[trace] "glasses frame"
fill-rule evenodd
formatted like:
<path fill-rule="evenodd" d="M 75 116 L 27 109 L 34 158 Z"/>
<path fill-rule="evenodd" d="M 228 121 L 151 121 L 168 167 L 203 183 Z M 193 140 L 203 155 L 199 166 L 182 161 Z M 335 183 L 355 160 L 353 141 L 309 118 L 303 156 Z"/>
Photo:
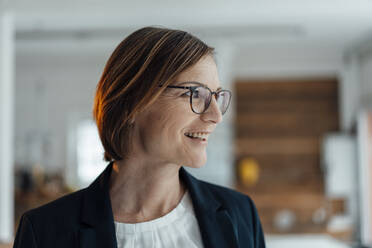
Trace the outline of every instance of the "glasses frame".
<path fill-rule="evenodd" d="M 223 113 L 221 110 L 221 114 L 224 115 L 227 111 L 230 105 L 232 95 L 231 91 L 227 90 L 223 90 L 221 89 L 216 91 L 212 91 L 209 87 L 203 85 L 193 86 L 178 86 L 168 85 L 167 88 L 187 89 L 191 91 L 190 97 L 190 106 L 192 110 L 195 114 L 203 114 L 209 107 L 213 97 L 214 95 L 217 101 L 218 94 L 222 92 L 226 92 L 230 95 L 226 110 Z M 203 112 L 199 113 L 194 110 L 192 104 L 192 98 L 196 88 L 198 88 L 201 87 L 207 89 L 211 93 L 211 97 Z"/>

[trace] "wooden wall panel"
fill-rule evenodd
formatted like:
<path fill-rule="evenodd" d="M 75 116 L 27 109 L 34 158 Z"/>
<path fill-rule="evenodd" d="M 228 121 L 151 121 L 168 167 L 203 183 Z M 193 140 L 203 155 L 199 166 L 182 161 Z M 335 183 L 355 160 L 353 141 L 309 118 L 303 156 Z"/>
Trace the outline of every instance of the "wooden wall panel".
<path fill-rule="evenodd" d="M 275 81 L 269 80 L 252 81 L 238 80 L 236 84 L 239 89 L 236 94 L 239 99 L 242 95 L 243 98 L 250 97 L 250 98 L 255 97 L 261 100 L 266 98 L 289 99 L 304 99 L 309 98 L 320 99 L 322 98 L 327 99 L 339 96 L 338 95 L 338 87 L 336 79 L 314 79 L 292 80 L 293 79 L 286 80 L 284 79 Z"/>
<path fill-rule="evenodd" d="M 262 113 L 239 114 L 236 118 L 237 128 L 237 132 L 236 134 L 237 138 L 250 137 L 272 137 L 293 136 L 297 137 L 302 136 L 306 136 L 317 137 L 321 135 L 326 131 L 331 131 L 338 128 L 338 117 L 337 113 L 310 113 L 302 112 L 298 113 L 278 112 L 270 112 L 266 111 Z"/>
<path fill-rule="evenodd" d="M 235 153 L 237 167 L 242 159 L 251 158 L 255 160 L 259 166 L 259 176 L 256 184 L 248 186 L 237 183 L 237 188 L 241 191 L 250 195 L 254 200 L 258 209 L 266 232 L 272 233 L 283 232 L 274 225 L 276 215 L 283 210 L 289 210 L 296 215 L 296 225 L 286 232 L 325 232 L 325 223 L 313 223 L 313 217 L 316 211 L 325 207 L 326 201 L 324 194 L 324 179 L 320 161 L 321 145 L 322 138 L 325 133 L 339 131 L 338 96 L 338 85 L 336 79 L 300 79 L 302 80 L 254 81 L 237 81 L 234 98 L 237 110 L 235 122 Z"/>
<path fill-rule="evenodd" d="M 235 150 L 237 154 L 243 153 L 248 150 L 250 154 L 258 155 L 267 154 L 291 154 L 295 155 L 306 154 L 312 154 L 317 155 L 319 152 L 319 138 L 315 137 L 280 137 L 266 138 L 268 137 L 260 138 L 248 138 L 236 138 L 235 145 L 236 143 Z"/>
<path fill-rule="evenodd" d="M 337 111 L 338 106 L 336 102 L 331 102 L 326 99 L 309 99 L 297 100 L 295 101 L 291 99 L 278 99 L 256 100 L 250 100 L 248 96 L 244 100 L 240 100 L 240 98 L 237 98 L 237 112 L 244 114 L 264 113 L 267 112 L 277 113 L 279 112 L 301 114 L 299 113 L 318 114 L 329 114 L 334 113 L 334 109 Z"/>

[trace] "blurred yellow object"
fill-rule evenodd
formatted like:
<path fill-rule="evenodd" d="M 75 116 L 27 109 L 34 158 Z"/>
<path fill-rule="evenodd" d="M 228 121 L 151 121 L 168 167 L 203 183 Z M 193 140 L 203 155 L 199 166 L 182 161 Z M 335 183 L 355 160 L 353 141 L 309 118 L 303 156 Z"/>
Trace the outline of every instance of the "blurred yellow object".
<path fill-rule="evenodd" d="M 245 158 L 240 161 L 238 165 L 238 175 L 241 182 L 242 183 L 246 186 L 252 186 L 256 185 L 259 178 L 259 166 L 257 162 L 257 161 L 252 158 Z"/>

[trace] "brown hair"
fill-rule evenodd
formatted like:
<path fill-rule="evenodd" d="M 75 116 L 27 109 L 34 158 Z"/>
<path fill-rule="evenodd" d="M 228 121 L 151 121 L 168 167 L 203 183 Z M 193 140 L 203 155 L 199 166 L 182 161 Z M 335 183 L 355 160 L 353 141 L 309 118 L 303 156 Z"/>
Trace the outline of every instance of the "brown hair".
<path fill-rule="evenodd" d="M 214 49 L 208 46 L 198 38 L 184 31 L 152 27 L 145 27 L 134 32 L 122 41 L 116 48 L 108 60 L 97 86 L 93 109 L 93 116 L 97 124 L 99 135 L 105 151 L 104 158 L 106 161 L 121 160 L 130 153 L 130 147 L 132 139 L 132 129 L 135 116 L 140 112 L 153 103 L 164 90 L 166 86 L 170 84 L 173 79 L 183 71 L 196 63 L 204 56 L 209 54 L 213 54 Z"/>

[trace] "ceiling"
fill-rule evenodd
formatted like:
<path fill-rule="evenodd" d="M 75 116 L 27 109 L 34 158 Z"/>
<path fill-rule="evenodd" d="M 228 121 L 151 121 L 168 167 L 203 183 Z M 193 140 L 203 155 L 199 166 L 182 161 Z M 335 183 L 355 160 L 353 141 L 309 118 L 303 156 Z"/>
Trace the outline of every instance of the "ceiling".
<path fill-rule="evenodd" d="M 307 46 L 321 45 L 346 50 L 369 38 L 372 27 L 372 0 L 237 0 L 233 1 L 211 0 L 200 1 L 195 0 L 181 1 L 159 0 L 155 1 L 146 0 L 128 1 L 68 0 L 62 1 L 40 0 L 2 0 L 3 8 L 14 13 L 17 33 L 17 41 L 28 43 L 35 41 L 39 43 L 44 40 L 55 40 L 67 42 L 73 40 L 116 40 L 139 27 L 150 25 L 159 25 L 188 30 L 193 32 L 205 39 L 222 40 L 243 46 L 258 44 L 293 44 Z"/>

